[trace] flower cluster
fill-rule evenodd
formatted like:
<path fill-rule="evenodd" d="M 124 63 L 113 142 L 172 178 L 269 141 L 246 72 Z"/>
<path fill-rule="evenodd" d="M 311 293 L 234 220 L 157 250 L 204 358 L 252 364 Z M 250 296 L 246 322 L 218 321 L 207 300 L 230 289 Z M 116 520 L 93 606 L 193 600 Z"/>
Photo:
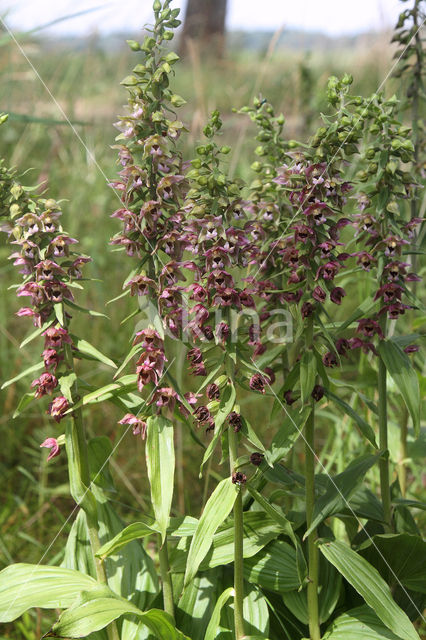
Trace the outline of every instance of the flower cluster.
<path fill-rule="evenodd" d="M 17 289 L 17 297 L 29 299 L 29 305 L 18 309 L 18 317 L 32 317 L 33 325 L 44 330 L 41 334 L 44 339 L 44 349 L 41 355 L 43 372 L 29 385 L 34 391 L 34 398 L 39 399 L 46 395 L 53 397 L 46 411 L 56 422 L 60 422 L 71 405 L 72 400 L 69 390 L 61 391 L 61 376 L 69 371 L 69 357 L 65 354 L 73 348 L 73 342 L 68 330 L 70 315 L 68 309 L 72 308 L 74 298 L 71 290 L 74 282 L 82 277 L 81 267 L 91 259 L 86 256 L 76 253 L 73 248 L 77 241 L 66 234 L 60 225 L 61 208 L 55 200 L 29 195 L 30 190 L 18 182 L 14 171 L 7 170 L 2 165 L 0 187 L 1 215 L 1 230 L 7 233 L 14 250 L 10 257 L 22 276 L 24 281 Z M 49 460 L 60 452 L 55 438 L 48 438 L 41 446 L 54 446 L 49 456 Z"/>

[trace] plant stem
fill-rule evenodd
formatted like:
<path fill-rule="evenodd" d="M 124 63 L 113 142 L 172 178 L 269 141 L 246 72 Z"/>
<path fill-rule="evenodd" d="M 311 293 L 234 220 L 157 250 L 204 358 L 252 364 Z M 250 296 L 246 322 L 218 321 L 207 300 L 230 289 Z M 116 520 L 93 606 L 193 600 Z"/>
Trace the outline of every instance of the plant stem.
<path fill-rule="evenodd" d="M 401 425 L 400 436 L 400 460 L 398 468 L 398 474 L 401 494 L 404 499 L 406 495 L 407 473 L 406 461 L 407 457 L 407 446 L 408 424 L 408 411 L 405 404 L 403 408 L 403 413 Z"/>
<path fill-rule="evenodd" d="M 162 545 L 161 535 L 158 533 L 158 543 L 159 547 L 158 549 L 160 568 L 160 573 L 162 582 L 163 594 L 163 602 L 164 610 L 174 619 L 174 611 L 173 590 L 169 564 L 167 544 L 167 535 Z"/>
<path fill-rule="evenodd" d="M 72 417 L 66 431 L 66 447 L 69 460 L 68 465 L 70 484 L 70 489 L 72 496 L 76 502 L 84 511 L 86 515 L 89 539 L 95 567 L 97 581 L 102 584 L 108 585 L 107 576 L 103 560 L 95 555 L 101 546 L 98 533 L 97 505 L 93 494 L 90 489 L 90 473 L 85 430 L 81 408 L 73 412 Z M 108 640 L 119 640 L 119 636 L 116 623 L 112 622 L 107 628 Z M 74 371 L 73 358 L 70 346 L 65 344 L 65 359 L 71 371 Z M 73 387 L 73 401 L 78 395 L 77 382 Z"/>
<path fill-rule="evenodd" d="M 387 374 L 385 364 L 379 355 L 378 372 L 378 410 L 379 432 L 379 448 L 384 452 L 379 462 L 381 497 L 384 514 L 384 518 L 387 530 L 390 531 L 391 527 L 391 502 L 390 491 L 389 468 L 388 441 L 387 418 L 387 385 L 386 376 Z M 381 321 L 381 327 L 384 335 L 386 330 L 386 316 Z"/>
<path fill-rule="evenodd" d="M 243 515 L 242 492 L 241 487 L 234 504 L 233 512 L 234 518 L 234 589 L 235 593 L 234 598 L 234 613 L 235 635 L 236 640 L 240 640 L 245 637 L 244 626 L 243 603 L 244 594 L 243 571 Z M 237 449 L 238 449 L 237 436 L 232 427 L 229 427 L 228 432 L 229 445 L 230 467 L 231 475 L 234 471 L 235 462 L 238 456 Z"/>
<path fill-rule="evenodd" d="M 307 539 L 308 551 L 308 574 L 307 597 L 310 636 L 311 640 L 320 640 L 321 636 L 320 632 L 318 598 L 319 568 L 319 552 L 316 545 L 317 533 L 316 529 L 309 534 Z M 315 500 L 315 458 L 314 443 L 315 411 L 314 399 L 311 402 L 311 412 L 306 423 L 305 430 L 305 495 L 307 530 L 311 526 Z M 305 346 L 307 350 L 312 348 L 313 342 L 314 319 L 311 315 L 307 320 L 305 339 Z"/>
<path fill-rule="evenodd" d="M 316 543 L 317 533 L 314 529 L 307 538 L 308 550 L 308 575 L 307 598 L 309 618 L 309 628 L 311 640 L 320 640 L 318 600 L 319 560 L 319 555 Z M 315 468 L 314 439 L 314 406 L 306 423 L 305 432 L 305 489 L 306 511 L 307 528 L 309 528 L 312 522 L 315 499 L 315 486 L 314 482 Z"/>

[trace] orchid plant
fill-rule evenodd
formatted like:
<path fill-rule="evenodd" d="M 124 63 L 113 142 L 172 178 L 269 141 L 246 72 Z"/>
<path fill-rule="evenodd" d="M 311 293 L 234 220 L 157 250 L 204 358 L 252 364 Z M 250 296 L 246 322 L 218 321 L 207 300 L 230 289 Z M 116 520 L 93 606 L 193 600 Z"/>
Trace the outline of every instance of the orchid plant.
<path fill-rule="evenodd" d="M 83 285 L 90 286 L 80 270 L 90 258 L 75 252 L 76 241 L 60 226 L 61 205 L 20 184 L 16 172 L 1 166 L 1 225 L 16 250 L 11 255 L 23 278 L 16 293 L 31 300 L 17 315 L 31 317 L 36 329 L 26 340 L 44 338 L 43 360 L 18 377 L 38 372 L 17 410 L 21 413 L 32 400 L 52 396 L 46 412 L 66 430 L 40 443 L 54 459 L 65 444 L 71 494 L 79 508 L 66 546 L 62 567 L 15 564 L 0 572 L 0 618 L 6 623 L 32 607 L 65 609 L 45 637 L 89 637 L 95 640 L 270 638 L 333 640 L 343 637 L 418 639 L 417 625 L 424 602 L 425 546 L 410 509 L 425 506 L 400 491 L 389 454 L 389 378 L 398 388 L 417 437 L 420 433 L 420 396 L 418 378 L 409 354 L 417 355 L 417 335 L 399 334 L 399 317 L 422 307 L 411 284 L 420 280 L 412 265 L 421 219 L 409 204 L 419 193 L 418 163 L 419 133 L 399 121 L 399 100 L 377 93 L 367 98 L 351 94 L 352 77 L 330 78 L 327 89 L 331 112 L 306 144 L 283 137 L 285 121 L 262 96 L 243 109 L 257 127 L 252 183 L 228 176 L 227 158 L 233 149 L 219 143 L 223 121 L 213 110 L 192 159 L 184 158 L 181 139 L 188 132 L 176 112 L 186 101 L 169 87 L 178 58 L 167 46 L 178 23 L 179 10 L 154 0 L 155 23 L 142 43 L 128 41 L 140 60 L 123 82 L 129 94 L 126 112 L 116 124 L 119 174 L 111 183 L 120 204 L 112 215 L 122 226 L 110 242 L 132 264 L 117 300 L 129 295 L 138 302 L 126 322 L 135 321 L 130 350 L 117 363 L 72 332 L 72 314 L 85 311 L 73 299 Z M 86 438 L 83 408 L 111 400 L 123 410 L 120 425 L 144 441 L 152 508 L 133 522 L 122 523 L 109 502 L 111 445 L 107 437 Z M 178 435 L 184 433 L 197 447 L 200 471 L 190 481 L 204 483 L 205 499 L 201 514 L 178 513 L 174 498 Z M 335 420 L 334 435 L 343 441 L 357 439 L 342 466 L 326 463 L 320 444 L 328 434 L 331 415 Z M 115 372 L 108 386 L 89 385 L 80 374 L 77 359 L 96 359 Z M 268 429 L 252 421 L 250 403 L 260 403 L 270 415 Z M 366 375 L 376 378 L 373 388 L 362 383 Z M 364 300 L 353 304 L 358 288 Z M 218 483 L 208 495 L 212 477 Z"/>

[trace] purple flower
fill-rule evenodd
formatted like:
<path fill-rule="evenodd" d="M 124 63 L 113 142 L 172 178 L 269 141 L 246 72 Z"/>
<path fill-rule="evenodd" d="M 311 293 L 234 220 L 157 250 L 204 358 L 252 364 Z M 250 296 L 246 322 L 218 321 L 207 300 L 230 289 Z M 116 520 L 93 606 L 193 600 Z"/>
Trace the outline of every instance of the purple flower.
<path fill-rule="evenodd" d="M 316 401 L 320 401 L 324 395 L 324 387 L 320 385 L 315 385 L 311 394 L 312 398 Z"/>
<path fill-rule="evenodd" d="M 327 367 L 333 368 L 333 367 L 337 366 L 338 363 L 336 355 L 334 353 L 329 351 L 323 356 L 322 360 L 323 364 Z"/>
<path fill-rule="evenodd" d="M 63 396 L 58 396 L 49 404 L 47 412 L 50 416 L 54 418 L 55 421 L 59 423 L 70 406 L 68 400 Z"/>
<path fill-rule="evenodd" d="M 142 439 L 144 440 L 146 436 L 147 424 L 145 421 L 130 413 L 128 413 L 117 423 L 122 424 L 128 424 L 132 426 L 133 435 L 139 435 L 140 433 Z"/>
<path fill-rule="evenodd" d="M 242 426 L 242 421 L 241 416 L 238 412 L 232 411 L 228 416 L 227 418 L 229 425 L 233 427 L 234 432 L 238 432 L 241 430 Z"/>
<path fill-rule="evenodd" d="M 361 319 L 358 323 L 357 333 L 362 333 L 364 336 L 372 338 L 376 333 L 383 340 L 383 333 L 378 322 L 370 319 Z"/>
<path fill-rule="evenodd" d="M 35 394 L 35 398 L 38 399 L 47 394 L 51 394 L 58 384 L 57 378 L 51 373 L 45 372 L 38 379 L 34 380 L 31 384 L 31 388 L 36 388 Z"/>
<path fill-rule="evenodd" d="M 325 264 L 320 266 L 317 271 L 315 279 L 316 281 L 320 277 L 327 281 L 332 281 L 337 274 L 340 268 L 340 264 L 334 261 L 330 261 Z"/>
<path fill-rule="evenodd" d="M 53 458 L 59 455 L 60 451 L 60 448 L 56 438 L 47 438 L 39 447 L 43 447 L 51 449 L 51 450 L 48 456 L 47 461 L 49 461 Z"/>
<path fill-rule="evenodd" d="M 249 385 L 252 390 L 258 391 L 263 394 L 265 393 L 265 379 L 261 374 L 257 373 L 250 378 Z"/>
<path fill-rule="evenodd" d="M 333 288 L 330 294 L 330 300 L 336 304 L 340 305 L 343 297 L 347 295 L 344 289 L 340 287 L 337 287 Z"/>
<path fill-rule="evenodd" d="M 326 293 L 323 288 L 318 285 L 314 289 L 312 293 L 312 297 L 319 302 L 322 303 L 326 300 Z"/>

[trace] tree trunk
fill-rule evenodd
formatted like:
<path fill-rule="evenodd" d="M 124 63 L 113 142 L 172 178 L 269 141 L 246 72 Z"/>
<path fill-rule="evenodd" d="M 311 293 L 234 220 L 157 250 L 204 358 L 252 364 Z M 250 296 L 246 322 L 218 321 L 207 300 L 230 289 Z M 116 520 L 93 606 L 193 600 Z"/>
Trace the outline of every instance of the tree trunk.
<path fill-rule="evenodd" d="M 183 56 L 188 52 L 188 44 L 190 41 L 198 47 L 201 55 L 213 56 L 219 58 L 223 56 L 225 45 L 225 20 L 226 16 L 227 0 L 188 0 L 185 15 L 184 24 L 181 36 L 180 45 L 180 55 Z"/>

